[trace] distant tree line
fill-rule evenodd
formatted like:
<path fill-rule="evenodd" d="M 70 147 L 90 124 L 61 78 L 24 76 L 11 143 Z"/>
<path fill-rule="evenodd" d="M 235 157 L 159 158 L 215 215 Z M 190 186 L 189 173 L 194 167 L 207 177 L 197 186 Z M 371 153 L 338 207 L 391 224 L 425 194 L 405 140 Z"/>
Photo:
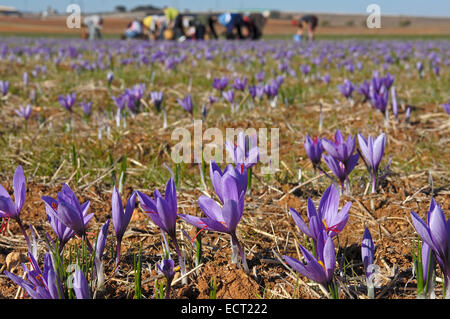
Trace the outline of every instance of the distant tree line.
<path fill-rule="evenodd" d="M 160 10 L 161 8 L 150 5 L 139 5 L 129 10 L 130 12 L 145 11 L 151 11 Z M 118 5 L 116 6 L 115 7 L 115 11 L 123 13 L 123 12 L 127 12 L 127 10 L 126 6 L 122 5 Z"/>

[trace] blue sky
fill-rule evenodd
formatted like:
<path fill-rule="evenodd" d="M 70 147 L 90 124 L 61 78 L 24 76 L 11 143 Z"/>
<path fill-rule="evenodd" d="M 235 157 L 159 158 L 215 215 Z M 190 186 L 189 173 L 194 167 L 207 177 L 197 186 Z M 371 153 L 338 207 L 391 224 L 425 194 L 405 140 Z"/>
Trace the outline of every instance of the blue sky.
<path fill-rule="evenodd" d="M 260 9 L 275 9 L 284 11 L 332 13 L 366 14 L 366 6 L 373 3 L 380 5 L 382 14 L 397 15 L 430 16 L 450 17 L 450 1 L 446 0 L 343 0 L 316 0 L 312 1 L 296 0 L 181 0 L 153 0 L 149 1 L 141 0 L 0 0 L 0 5 L 14 6 L 20 10 L 37 12 L 42 10 L 49 5 L 56 9 L 60 12 L 64 12 L 68 4 L 75 3 L 80 4 L 83 12 L 108 11 L 112 11 L 116 5 L 125 5 L 128 10 L 138 5 L 151 4 L 160 7 L 166 4 L 182 10 L 187 9 L 195 11 L 219 10 Z"/>

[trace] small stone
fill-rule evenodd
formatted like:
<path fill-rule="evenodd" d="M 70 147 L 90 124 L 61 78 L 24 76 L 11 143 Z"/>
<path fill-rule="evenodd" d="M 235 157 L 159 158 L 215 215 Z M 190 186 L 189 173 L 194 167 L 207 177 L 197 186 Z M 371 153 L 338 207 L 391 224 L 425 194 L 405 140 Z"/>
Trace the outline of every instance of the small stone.
<path fill-rule="evenodd" d="M 12 252 L 8 254 L 6 258 L 6 268 L 9 272 L 13 269 L 14 269 L 21 263 L 26 262 L 28 261 L 27 257 L 23 254 L 18 252 Z"/>

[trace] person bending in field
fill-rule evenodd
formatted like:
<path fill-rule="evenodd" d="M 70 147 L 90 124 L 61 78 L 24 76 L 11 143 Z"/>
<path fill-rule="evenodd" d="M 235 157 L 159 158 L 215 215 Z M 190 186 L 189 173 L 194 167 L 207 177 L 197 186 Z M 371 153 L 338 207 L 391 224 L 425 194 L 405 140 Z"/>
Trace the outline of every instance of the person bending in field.
<path fill-rule="evenodd" d="M 235 39 L 237 35 L 238 40 L 239 39 L 244 39 L 244 36 L 243 36 L 241 27 L 243 26 L 243 18 L 242 14 L 238 13 L 224 13 L 220 15 L 219 15 L 217 21 L 226 28 L 226 39 Z M 235 36 L 234 31 L 236 29 L 237 34 Z"/>
<path fill-rule="evenodd" d="M 265 25 L 270 14 L 270 12 L 269 11 L 265 11 L 261 14 L 262 13 L 253 13 L 245 15 L 243 19 L 243 26 L 244 24 L 246 31 L 247 29 L 247 33 L 246 37 L 249 39 L 253 40 L 257 40 L 261 38 L 263 34 L 262 31 Z"/>
<path fill-rule="evenodd" d="M 143 34 L 143 28 L 142 23 L 141 21 L 137 19 L 133 19 L 128 25 L 126 30 L 125 31 L 125 38 L 130 39 L 137 39 L 142 38 Z"/>
<path fill-rule="evenodd" d="M 304 33 L 306 29 L 308 32 L 308 36 L 309 40 L 314 40 L 315 38 L 315 30 L 318 24 L 318 20 L 317 16 L 313 15 L 305 15 L 298 20 L 298 22 L 294 21 L 295 24 L 296 22 L 297 28 L 297 33 L 295 37 L 294 37 L 296 41 L 301 41 Z"/>
<path fill-rule="evenodd" d="M 101 16 L 97 15 L 91 15 L 93 16 L 88 16 L 84 18 L 83 23 L 83 27 L 87 27 L 88 35 L 88 39 L 91 40 L 97 39 L 101 39 L 101 30 L 103 23 L 103 19 Z M 83 38 L 84 36 L 84 31 L 83 33 Z"/>

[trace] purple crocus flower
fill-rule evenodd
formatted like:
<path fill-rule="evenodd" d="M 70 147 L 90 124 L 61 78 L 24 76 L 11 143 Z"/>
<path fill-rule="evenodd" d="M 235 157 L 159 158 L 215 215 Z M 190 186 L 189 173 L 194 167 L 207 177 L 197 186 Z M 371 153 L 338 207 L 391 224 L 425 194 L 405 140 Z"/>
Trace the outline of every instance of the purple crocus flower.
<path fill-rule="evenodd" d="M 23 73 L 23 77 L 24 85 L 27 86 L 28 86 L 29 82 L 29 77 L 27 72 L 25 72 Z"/>
<path fill-rule="evenodd" d="M 362 154 L 365 159 L 368 166 L 369 173 L 371 174 L 372 180 L 372 193 L 375 193 L 376 187 L 376 181 L 378 168 L 382 158 L 384 154 L 386 139 L 384 132 L 375 139 L 369 136 L 367 141 L 361 134 L 358 134 L 358 139 Z"/>
<path fill-rule="evenodd" d="M 317 210 L 312 200 L 308 197 L 307 210 L 309 222 L 309 228 L 305 223 L 298 212 L 294 209 L 290 208 L 291 215 L 299 229 L 306 235 L 314 240 L 316 244 L 324 240 L 324 235 L 333 237 L 343 230 L 349 218 L 349 213 L 352 203 L 348 202 L 344 205 L 340 211 L 338 211 L 339 201 L 339 193 L 334 185 L 330 185 L 323 194 Z"/>
<path fill-rule="evenodd" d="M 157 263 L 157 265 L 159 272 L 165 276 L 166 280 L 166 285 L 165 298 L 168 299 L 170 298 L 170 288 L 175 274 L 174 267 L 174 261 L 171 259 L 164 259 L 159 263 Z"/>
<path fill-rule="evenodd" d="M 395 77 L 388 73 L 387 73 L 383 79 L 383 84 L 387 90 L 389 90 L 393 84 L 395 79 Z"/>
<path fill-rule="evenodd" d="M 323 157 L 326 163 L 329 168 L 338 179 L 341 185 L 341 190 L 343 194 L 345 191 L 345 181 L 347 181 L 350 174 L 353 170 L 357 163 L 359 158 L 359 154 L 353 154 L 348 160 L 345 164 L 341 161 L 331 156 L 324 155 Z"/>
<path fill-rule="evenodd" d="M 9 81 L 0 81 L 0 91 L 4 97 L 5 96 L 6 96 L 8 92 L 9 88 Z"/>
<path fill-rule="evenodd" d="M 338 88 L 341 93 L 346 99 L 350 99 L 352 98 L 352 94 L 355 88 L 351 81 L 347 79 L 345 79 L 344 82 L 344 84 L 338 86 Z"/>
<path fill-rule="evenodd" d="M 313 164 L 314 170 L 316 170 L 316 169 L 320 163 L 322 157 L 323 149 L 324 151 L 321 140 L 319 137 L 315 137 L 313 141 L 307 134 L 306 136 L 304 146 L 307 155 Z"/>
<path fill-rule="evenodd" d="M 245 169 L 251 168 L 258 163 L 259 159 L 259 150 L 257 146 L 257 139 L 256 135 L 252 135 L 249 139 L 241 130 L 237 137 L 237 144 L 235 145 L 228 141 L 225 142 L 226 149 L 228 153 L 232 159 L 236 167 L 240 169 L 242 174 Z"/>
<path fill-rule="evenodd" d="M 324 149 L 332 156 L 345 164 L 349 160 L 355 150 L 356 143 L 355 138 L 349 134 L 346 141 L 340 131 L 341 130 L 336 130 L 334 137 L 334 141 L 331 141 L 325 138 L 322 138 L 322 144 Z"/>
<path fill-rule="evenodd" d="M 73 285 L 73 289 L 78 300 L 79 299 L 91 299 L 91 294 L 89 284 L 82 270 L 78 269 L 76 269 L 74 274 Z"/>
<path fill-rule="evenodd" d="M 222 95 L 227 101 L 230 105 L 233 105 L 235 101 L 235 93 L 231 88 L 230 90 L 222 92 Z"/>
<path fill-rule="evenodd" d="M 316 247 L 316 250 L 320 250 L 318 255 L 321 257 L 315 257 L 305 248 L 301 244 L 299 247 L 305 259 L 306 264 L 294 258 L 287 256 L 283 256 L 288 265 L 292 267 L 296 271 L 302 275 L 322 285 L 326 290 L 330 290 L 330 288 L 333 284 L 333 275 L 335 270 L 336 258 L 334 244 L 331 237 L 327 237 L 323 246 Z M 333 292 L 332 297 L 337 299 L 337 295 Z"/>
<path fill-rule="evenodd" d="M 244 270 L 248 273 L 249 269 L 247 264 L 244 251 L 236 235 L 236 228 L 242 217 L 244 209 L 244 204 L 245 190 L 243 190 L 239 180 L 230 174 L 225 173 L 221 179 L 220 190 L 220 195 L 218 195 L 223 203 L 222 208 L 217 202 L 211 198 L 206 196 L 201 196 L 198 200 L 199 205 L 206 217 L 199 217 L 181 214 L 178 215 L 188 223 L 203 230 L 226 233 L 230 235 L 233 249 L 233 254 L 232 258 L 233 262 L 237 262 L 236 249 L 239 251 Z"/>
<path fill-rule="evenodd" d="M 307 64 L 301 64 L 299 68 L 300 70 L 305 76 L 309 74 L 311 70 L 311 66 Z"/>
<path fill-rule="evenodd" d="M 120 252 L 122 239 L 128 225 L 131 219 L 135 206 L 136 197 L 136 193 L 134 191 L 128 200 L 124 211 L 121 199 L 119 192 L 114 185 L 112 196 L 112 216 L 115 233 L 117 241 L 116 260 L 116 265 L 117 267 L 120 257 Z"/>
<path fill-rule="evenodd" d="M 51 255 L 48 251 L 44 257 L 44 267 L 42 272 L 33 256 L 29 251 L 28 256 L 33 269 L 31 270 L 27 268 L 24 263 L 22 266 L 26 275 L 26 279 L 17 276 L 5 270 L 4 274 L 16 284 L 20 286 L 34 299 L 64 299 L 63 288 L 57 273 L 54 271 L 54 267 L 52 261 Z"/>
<path fill-rule="evenodd" d="M 223 77 L 221 78 L 215 78 L 214 77 L 212 86 L 216 89 L 222 91 L 227 87 L 228 83 L 228 77 Z"/>
<path fill-rule="evenodd" d="M 128 103 L 129 96 L 126 94 L 122 94 L 117 97 L 112 96 L 111 98 L 112 98 L 115 103 L 118 110 L 123 110 L 124 108 Z"/>
<path fill-rule="evenodd" d="M 158 113 L 159 111 L 160 113 L 163 100 L 163 92 L 159 91 L 154 91 L 150 93 L 150 97 Z"/>
<path fill-rule="evenodd" d="M 393 113 L 396 119 L 398 120 L 398 104 L 396 95 L 396 91 L 394 86 L 392 86 L 391 89 L 391 95 L 392 107 Z"/>
<path fill-rule="evenodd" d="M 183 99 L 177 99 L 177 101 L 182 108 L 184 109 L 192 115 L 193 113 L 193 103 L 191 95 L 188 93 L 186 97 Z"/>
<path fill-rule="evenodd" d="M 32 113 L 32 108 L 29 104 L 25 107 L 21 105 L 18 110 L 15 110 L 16 114 L 21 117 L 25 120 L 28 120 L 30 117 Z"/>
<path fill-rule="evenodd" d="M 10 218 L 16 220 L 26 240 L 30 252 L 31 250 L 31 244 L 24 228 L 22 222 L 20 218 L 20 213 L 25 203 L 26 193 L 26 186 L 25 179 L 22 167 L 19 165 L 16 169 L 13 179 L 14 199 L 14 203 L 9 194 L 1 184 L 0 187 L 0 217 L 4 219 L 2 224 L 0 228 L 0 232 L 6 229 L 8 222 Z"/>
<path fill-rule="evenodd" d="M 90 201 L 80 204 L 76 196 L 67 184 L 63 183 L 61 191 L 57 195 L 57 207 L 52 210 L 47 210 L 53 217 L 57 219 L 67 227 L 73 230 L 77 235 L 81 237 L 86 235 L 87 225 L 92 218 L 94 214 L 88 214 L 90 203 Z M 52 206 L 53 201 L 51 201 L 49 197 L 43 196 L 42 200 L 49 205 Z"/>
<path fill-rule="evenodd" d="M 232 164 L 227 165 L 223 172 L 217 164 L 211 160 L 209 170 L 210 176 L 213 187 L 218 197 L 222 204 L 225 202 L 226 197 L 225 190 L 227 181 L 226 180 L 231 178 L 238 188 L 238 193 L 246 192 L 248 179 L 247 178 L 247 170 L 244 165 L 243 168 L 234 168 Z"/>
<path fill-rule="evenodd" d="M 450 219 L 446 220 L 443 212 L 440 206 L 435 201 L 432 197 L 427 216 L 427 220 L 426 224 L 414 211 L 411 211 L 411 217 L 414 228 L 422 239 L 422 241 L 428 245 L 434 253 L 438 263 L 444 276 L 444 286 L 446 299 L 450 299 L 450 274 L 449 231 Z"/>
<path fill-rule="evenodd" d="M 366 281 L 368 289 L 368 294 L 370 298 L 374 298 L 374 293 L 373 289 L 374 285 L 372 277 L 375 271 L 374 264 L 374 258 L 375 248 L 369 229 L 366 227 L 365 229 L 361 246 L 361 252 L 362 260 L 365 272 Z"/>
<path fill-rule="evenodd" d="M 138 191 L 136 191 L 137 196 L 141 204 L 142 209 L 146 212 L 154 224 L 158 226 L 163 231 L 168 234 L 174 244 L 177 253 L 182 275 L 185 275 L 185 267 L 176 236 L 176 220 L 178 215 L 177 212 L 177 201 L 175 184 L 173 178 L 170 178 L 166 186 L 165 194 L 164 198 L 159 191 L 155 190 L 153 199 L 149 196 Z"/>
<path fill-rule="evenodd" d="M 238 78 L 235 78 L 234 81 L 233 85 L 232 85 L 234 89 L 240 91 L 244 91 L 247 84 L 247 77 L 243 77 L 242 79 Z"/>
<path fill-rule="evenodd" d="M 91 113 L 93 104 L 92 102 L 87 102 L 83 101 L 82 103 L 81 101 L 81 105 L 83 113 L 86 116 L 84 117 L 89 117 Z"/>
<path fill-rule="evenodd" d="M 60 95 L 58 97 L 58 101 L 64 108 L 70 112 L 72 112 L 73 107 L 76 101 L 76 92 L 71 93 L 73 94 L 67 94 L 66 96 Z"/>
<path fill-rule="evenodd" d="M 379 91 L 372 90 L 370 94 L 370 99 L 373 106 L 384 114 L 385 113 L 389 98 L 388 90 L 386 89 L 383 85 Z"/>
<path fill-rule="evenodd" d="M 45 204 L 47 218 L 51 226 L 59 241 L 58 247 L 60 252 L 62 251 L 65 245 L 75 234 L 73 230 L 66 226 L 58 219 L 53 216 L 58 213 L 57 210 L 58 206 L 58 202 L 54 199 L 50 197 L 44 196 L 42 198 Z"/>
<path fill-rule="evenodd" d="M 328 84 L 330 83 L 331 79 L 331 78 L 330 74 L 327 74 L 323 76 L 322 75 L 321 79 L 323 83 Z"/>
<path fill-rule="evenodd" d="M 97 276 L 97 288 L 98 290 L 102 290 L 104 281 L 104 269 L 102 258 L 103 256 L 108 234 L 109 226 L 111 220 L 109 219 L 108 219 L 103 226 L 100 231 L 97 238 L 96 248 L 94 262 L 96 270 Z"/>

